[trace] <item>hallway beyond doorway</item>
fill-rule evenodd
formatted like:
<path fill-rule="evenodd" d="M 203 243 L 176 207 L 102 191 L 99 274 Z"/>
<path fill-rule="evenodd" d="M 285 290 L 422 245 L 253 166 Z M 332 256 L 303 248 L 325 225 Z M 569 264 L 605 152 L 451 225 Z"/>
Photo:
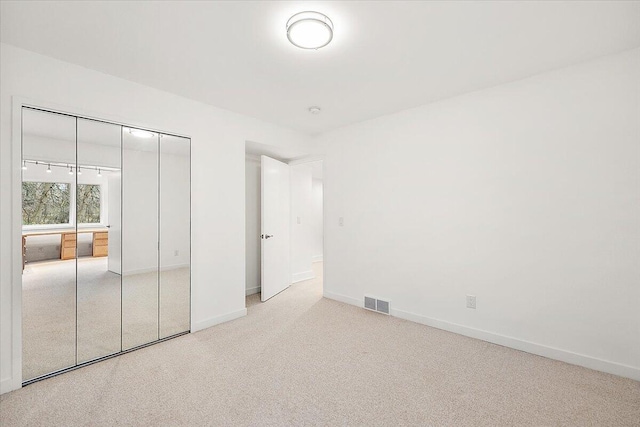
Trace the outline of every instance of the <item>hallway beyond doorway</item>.
<path fill-rule="evenodd" d="M 323 261 L 312 262 L 312 266 L 315 278 L 295 283 L 272 299 L 264 302 L 266 303 L 277 300 L 280 297 L 287 295 L 287 299 L 300 297 L 300 293 L 304 293 L 304 298 L 314 298 L 321 299 L 323 294 Z M 260 296 L 260 292 L 246 297 L 246 306 L 248 310 L 248 315 L 252 315 L 252 308 L 261 303 Z"/>

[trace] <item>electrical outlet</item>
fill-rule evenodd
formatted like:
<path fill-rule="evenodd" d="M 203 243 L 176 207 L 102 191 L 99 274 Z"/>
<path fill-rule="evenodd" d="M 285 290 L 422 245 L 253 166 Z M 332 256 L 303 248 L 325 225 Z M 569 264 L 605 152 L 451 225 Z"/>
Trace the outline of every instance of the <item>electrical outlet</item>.
<path fill-rule="evenodd" d="M 466 307 L 472 309 L 476 309 L 476 296 L 474 295 L 467 295 L 466 298 Z"/>

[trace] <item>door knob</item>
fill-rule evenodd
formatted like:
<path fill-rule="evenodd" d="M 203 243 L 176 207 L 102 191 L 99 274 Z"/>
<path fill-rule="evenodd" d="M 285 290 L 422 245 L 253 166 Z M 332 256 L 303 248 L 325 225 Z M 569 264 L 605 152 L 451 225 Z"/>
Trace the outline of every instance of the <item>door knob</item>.
<path fill-rule="evenodd" d="M 269 238 L 273 237 L 273 235 L 263 234 L 261 236 L 262 239 L 269 239 Z"/>

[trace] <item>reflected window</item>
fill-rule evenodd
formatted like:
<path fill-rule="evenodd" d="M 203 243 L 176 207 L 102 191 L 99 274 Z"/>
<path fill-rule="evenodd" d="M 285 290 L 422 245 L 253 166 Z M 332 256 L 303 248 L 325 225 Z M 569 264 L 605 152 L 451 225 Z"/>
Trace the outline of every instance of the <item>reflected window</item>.
<path fill-rule="evenodd" d="M 96 224 L 101 222 L 101 185 L 81 184 L 77 184 L 77 219 L 79 224 Z"/>
<path fill-rule="evenodd" d="M 70 224 L 70 197 L 71 195 L 69 183 L 44 182 L 36 182 L 24 181 L 22 184 L 22 207 L 23 225 L 60 224 Z"/>

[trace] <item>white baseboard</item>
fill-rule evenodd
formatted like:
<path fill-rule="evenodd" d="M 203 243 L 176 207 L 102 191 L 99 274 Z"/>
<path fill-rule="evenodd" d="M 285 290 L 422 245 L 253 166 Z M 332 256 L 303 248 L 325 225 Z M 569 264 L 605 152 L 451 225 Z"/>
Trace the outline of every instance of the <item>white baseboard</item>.
<path fill-rule="evenodd" d="M 246 288 L 246 296 L 252 295 L 260 292 L 261 291 L 261 287 L 260 286 L 256 286 L 258 287 Z"/>
<path fill-rule="evenodd" d="M 210 327 L 242 317 L 247 315 L 247 309 L 243 308 L 223 315 L 217 316 L 201 321 L 193 323 L 191 333 L 196 332 Z"/>
<path fill-rule="evenodd" d="M 390 315 L 396 317 L 477 339 L 556 360 L 640 381 L 640 368 L 609 361 L 569 351 L 543 345 L 496 333 L 469 327 L 409 312 L 392 308 Z M 324 297 L 363 308 L 363 301 L 347 296 L 325 291 Z"/>
<path fill-rule="evenodd" d="M 295 273 L 292 276 L 292 283 L 295 283 L 306 280 L 313 279 L 315 276 L 312 270 L 311 270 L 303 272 Z"/>
<path fill-rule="evenodd" d="M 21 388 L 21 382 L 16 383 L 13 379 L 14 378 L 7 378 L 0 381 L 0 394 L 8 393 L 9 392 Z"/>
<path fill-rule="evenodd" d="M 312 257 L 312 262 L 322 262 L 323 260 L 323 256 L 322 254 L 320 255 L 316 255 Z"/>
<path fill-rule="evenodd" d="M 354 298 L 340 294 L 335 293 L 325 290 L 323 292 L 323 296 L 327 298 L 363 308 L 364 306 L 364 302 Z"/>

